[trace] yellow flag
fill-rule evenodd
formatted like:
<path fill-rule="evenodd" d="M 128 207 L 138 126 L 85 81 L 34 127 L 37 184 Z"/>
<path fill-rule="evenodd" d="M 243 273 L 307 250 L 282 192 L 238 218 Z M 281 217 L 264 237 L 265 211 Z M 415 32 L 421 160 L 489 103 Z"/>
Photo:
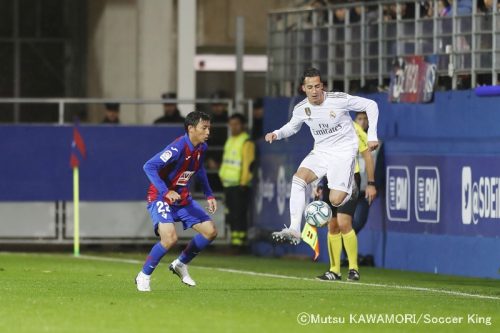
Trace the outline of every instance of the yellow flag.
<path fill-rule="evenodd" d="M 302 232 L 301 237 L 305 243 L 306 243 L 315 251 L 314 260 L 318 258 L 320 250 L 319 249 L 319 245 L 317 232 L 317 228 L 305 222 L 305 226 Z"/>

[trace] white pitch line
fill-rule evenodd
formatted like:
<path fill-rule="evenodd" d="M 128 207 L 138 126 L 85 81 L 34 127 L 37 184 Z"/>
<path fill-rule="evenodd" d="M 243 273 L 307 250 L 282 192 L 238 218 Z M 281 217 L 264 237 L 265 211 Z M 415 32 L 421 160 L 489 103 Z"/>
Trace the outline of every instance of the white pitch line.
<path fill-rule="evenodd" d="M 374 283 L 353 282 L 341 281 L 336 281 L 332 283 L 336 283 L 352 285 L 360 285 L 365 286 L 386 288 L 393 289 L 398 289 L 419 291 L 439 293 L 452 295 L 459 296 L 479 298 L 483 299 L 487 299 L 500 300 L 500 297 L 490 296 L 486 295 L 472 294 L 461 292 L 448 290 L 444 290 L 421 287 L 397 285 L 382 284 Z M 218 268 L 199 266 L 192 266 L 199 268 L 239 274 L 255 276 L 289 279 L 318 282 L 323 283 L 331 283 L 333 281 L 320 280 L 312 278 L 308 278 L 273 274 L 239 270 L 232 269 Z"/>
<path fill-rule="evenodd" d="M 377 287 L 391 289 L 409 290 L 427 292 L 474 298 L 485 299 L 500 300 L 500 297 L 486 295 L 474 294 L 456 291 L 412 286 L 396 285 L 373 283 L 355 282 L 337 281 L 333 282 L 320 280 L 312 278 L 308 278 L 266 273 L 233 269 L 221 268 L 202 266 L 191 266 L 192 268 L 196 268 L 208 270 L 213 270 L 222 272 L 253 276 L 286 279 L 298 280 L 323 283 L 334 283 L 347 284 L 353 286 L 361 285 L 359 286 Z M 107 257 L 91 256 L 83 255 L 77 258 L 83 259 L 113 262 L 117 262 L 133 264 L 142 264 L 142 261 L 131 259 L 127 259 Z"/>

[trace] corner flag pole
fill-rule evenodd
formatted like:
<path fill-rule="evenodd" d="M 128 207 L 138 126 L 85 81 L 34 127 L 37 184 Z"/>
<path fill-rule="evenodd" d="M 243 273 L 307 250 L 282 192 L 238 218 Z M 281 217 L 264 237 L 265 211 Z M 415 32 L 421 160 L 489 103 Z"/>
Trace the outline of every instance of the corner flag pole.
<path fill-rule="evenodd" d="M 79 213 L 79 170 L 80 160 L 86 158 L 86 149 L 85 144 L 83 138 L 80 134 L 78 128 L 78 121 L 76 118 L 75 123 L 73 130 L 73 139 L 71 147 L 70 165 L 73 170 L 73 193 L 74 223 L 73 228 L 74 226 L 73 248 L 75 257 L 80 256 L 80 246 Z"/>
<path fill-rule="evenodd" d="M 74 246 L 73 248 L 74 252 L 74 256 L 76 257 L 80 255 L 80 251 L 79 228 L 79 168 L 74 166 L 73 171 L 73 194 L 74 216 Z"/>

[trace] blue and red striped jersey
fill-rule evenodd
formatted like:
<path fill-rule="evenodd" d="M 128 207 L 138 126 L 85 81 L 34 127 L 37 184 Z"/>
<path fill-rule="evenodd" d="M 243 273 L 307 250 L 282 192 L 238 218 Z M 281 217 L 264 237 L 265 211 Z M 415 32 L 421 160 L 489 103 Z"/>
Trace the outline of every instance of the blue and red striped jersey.
<path fill-rule="evenodd" d="M 176 191 L 182 198 L 173 204 L 183 206 L 188 204 L 192 199 L 189 188 L 192 178 L 196 175 L 197 180 L 201 183 L 206 199 L 213 198 L 213 193 L 208 181 L 206 171 L 203 165 L 207 144 L 201 143 L 195 147 L 191 142 L 188 135 L 185 134 L 174 141 L 164 149 L 146 162 L 143 168 L 147 176 L 151 183 L 149 187 L 147 198 L 148 204 L 161 198 L 165 201 L 165 195 L 171 190 Z"/>

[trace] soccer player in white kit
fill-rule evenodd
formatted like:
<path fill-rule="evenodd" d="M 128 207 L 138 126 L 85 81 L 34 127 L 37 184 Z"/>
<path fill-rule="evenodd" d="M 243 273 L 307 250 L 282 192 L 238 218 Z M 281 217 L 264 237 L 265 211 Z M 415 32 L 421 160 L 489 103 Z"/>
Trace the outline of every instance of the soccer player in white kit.
<path fill-rule="evenodd" d="M 313 150 L 303 160 L 293 177 L 291 189 L 290 204 L 290 214 L 291 222 L 290 226 L 272 234 L 274 240 L 278 242 L 288 242 L 295 245 L 300 242 L 302 218 L 306 202 L 305 194 L 306 186 L 315 180 L 320 179 L 326 175 L 330 192 L 329 199 L 333 206 L 341 206 L 349 200 L 353 191 L 354 181 L 355 158 L 358 150 L 358 139 L 353 126 L 349 111 L 366 112 L 370 126 L 368 132 L 368 146 L 370 150 L 376 149 L 378 145 L 377 131 L 378 111 L 378 105 L 372 100 L 337 92 L 325 92 L 321 77 L 320 71 L 313 67 L 304 71 L 302 82 L 302 89 L 307 97 L 295 106 L 291 120 L 278 130 L 266 134 L 265 139 L 269 143 L 292 136 L 299 131 L 304 122 L 309 127 L 315 142 Z"/>

